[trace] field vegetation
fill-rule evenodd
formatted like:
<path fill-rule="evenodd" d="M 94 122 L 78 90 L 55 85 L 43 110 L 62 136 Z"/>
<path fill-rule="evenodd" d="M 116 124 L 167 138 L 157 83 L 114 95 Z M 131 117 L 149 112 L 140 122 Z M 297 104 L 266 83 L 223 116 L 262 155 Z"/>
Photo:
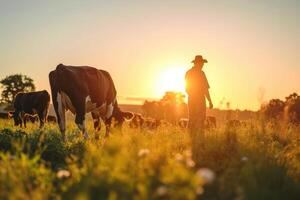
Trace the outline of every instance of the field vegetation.
<path fill-rule="evenodd" d="M 40 130 L 35 123 L 24 129 L 20 129 L 13 126 L 13 122 L 8 120 L 0 120 L 0 199 L 299 199 L 300 193 L 300 127 L 261 120 L 245 121 L 237 127 L 222 125 L 214 129 L 206 130 L 204 137 L 200 134 L 190 137 L 186 130 L 167 124 L 161 126 L 156 130 L 146 130 L 130 129 L 126 123 L 121 133 L 114 129 L 109 138 L 104 138 L 104 130 L 102 130 L 100 139 L 96 140 L 92 137 L 88 140 L 84 140 L 76 126 L 72 122 L 68 123 L 67 142 L 63 142 L 56 124 L 48 124 Z M 93 130 L 91 120 L 88 124 L 89 133 L 93 136 Z"/>

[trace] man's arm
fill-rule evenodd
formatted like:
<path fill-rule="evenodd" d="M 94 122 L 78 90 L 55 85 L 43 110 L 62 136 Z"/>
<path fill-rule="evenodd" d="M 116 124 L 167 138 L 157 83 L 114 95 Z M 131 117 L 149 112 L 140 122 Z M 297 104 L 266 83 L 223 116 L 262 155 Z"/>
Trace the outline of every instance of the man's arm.
<path fill-rule="evenodd" d="M 204 82 L 206 87 L 205 96 L 209 102 L 209 108 L 212 109 L 213 107 L 213 106 L 210 95 L 209 89 L 210 87 L 208 81 L 204 72 L 202 72 L 203 74 Z"/>
<path fill-rule="evenodd" d="M 205 95 L 207 99 L 209 102 L 209 108 L 212 109 L 213 107 L 212 100 L 211 99 L 209 90 L 207 88 Z"/>

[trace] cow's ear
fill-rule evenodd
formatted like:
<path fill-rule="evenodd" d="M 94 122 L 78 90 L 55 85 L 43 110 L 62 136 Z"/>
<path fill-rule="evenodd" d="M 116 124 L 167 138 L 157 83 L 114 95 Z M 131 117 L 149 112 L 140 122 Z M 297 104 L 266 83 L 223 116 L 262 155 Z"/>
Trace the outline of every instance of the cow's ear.
<path fill-rule="evenodd" d="M 127 120 L 131 120 L 134 116 L 134 114 L 130 112 L 122 112 L 122 116 Z"/>
<path fill-rule="evenodd" d="M 14 112 L 10 111 L 11 112 L 7 112 L 8 116 L 8 118 L 11 118 L 13 116 Z"/>

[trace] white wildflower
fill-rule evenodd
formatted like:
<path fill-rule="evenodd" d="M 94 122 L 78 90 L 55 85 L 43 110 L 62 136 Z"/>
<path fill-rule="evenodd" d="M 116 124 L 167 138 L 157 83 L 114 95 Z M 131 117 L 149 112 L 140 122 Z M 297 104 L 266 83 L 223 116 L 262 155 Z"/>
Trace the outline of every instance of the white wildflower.
<path fill-rule="evenodd" d="M 138 153 L 139 158 L 140 157 L 143 157 L 149 154 L 150 152 L 150 150 L 148 149 L 140 149 Z"/>
<path fill-rule="evenodd" d="M 203 194 L 204 191 L 202 187 L 200 186 L 199 185 L 196 189 L 196 194 L 200 195 Z"/>
<path fill-rule="evenodd" d="M 66 178 L 70 177 L 71 173 L 67 170 L 59 170 L 57 173 L 57 177 L 61 179 L 64 178 Z"/>
<path fill-rule="evenodd" d="M 248 161 L 248 157 L 244 156 L 241 158 L 241 161 L 246 162 Z"/>
<path fill-rule="evenodd" d="M 161 186 L 157 188 L 157 191 L 156 191 L 159 196 L 163 196 L 168 193 L 168 188 L 165 186 Z"/>
<path fill-rule="evenodd" d="M 213 182 L 215 178 L 215 174 L 211 169 L 207 168 L 200 168 L 196 173 L 197 175 L 203 179 L 205 183 L 211 183 Z"/>
<path fill-rule="evenodd" d="M 178 152 L 175 156 L 175 159 L 180 162 L 181 161 L 183 160 L 183 156 L 179 153 Z"/>
<path fill-rule="evenodd" d="M 189 157 L 186 161 L 186 165 L 189 167 L 194 167 L 195 166 L 195 162 L 190 158 Z"/>

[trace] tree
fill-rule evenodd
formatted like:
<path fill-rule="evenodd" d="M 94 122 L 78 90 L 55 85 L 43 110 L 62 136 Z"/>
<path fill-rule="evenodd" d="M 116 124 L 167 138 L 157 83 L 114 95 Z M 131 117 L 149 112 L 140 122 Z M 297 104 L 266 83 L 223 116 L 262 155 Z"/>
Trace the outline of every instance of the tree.
<path fill-rule="evenodd" d="M 263 106 L 261 110 L 264 114 L 267 119 L 284 119 L 287 121 L 291 123 L 300 123 L 300 96 L 296 93 L 292 93 L 292 94 L 285 98 L 285 102 L 279 99 L 272 99 L 267 105 Z"/>
<path fill-rule="evenodd" d="M 161 118 L 162 118 L 162 115 L 160 107 L 159 102 L 155 101 L 148 101 L 146 100 L 142 106 L 142 109 L 145 115 L 150 117 Z"/>
<path fill-rule="evenodd" d="M 286 107 L 286 109 L 288 117 L 290 122 L 295 123 L 300 123 L 300 96 L 296 93 L 294 93 L 286 97 L 286 103 L 285 101 Z"/>
<path fill-rule="evenodd" d="M 266 106 L 262 108 L 262 110 L 265 116 L 269 119 L 277 119 L 282 117 L 283 115 L 284 110 L 285 106 L 285 102 L 279 99 L 272 99 Z"/>
<path fill-rule="evenodd" d="M 12 103 L 16 95 L 20 92 L 28 92 L 33 91 L 35 90 L 35 86 L 32 78 L 29 77 L 25 75 L 19 74 L 14 74 L 16 75 L 12 75 L 8 76 L 0 81 L 1 85 L 2 84 L 1 88 L 3 89 L 1 95 L 1 103 L 9 104 L 13 104 Z"/>
<path fill-rule="evenodd" d="M 162 111 L 164 114 L 164 119 L 165 119 L 170 122 L 176 123 L 179 119 L 186 116 L 187 112 L 186 113 L 187 107 L 187 106 L 184 102 L 185 95 L 180 92 L 174 92 L 170 91 L 172 92 L 166 92 L 162 99 L 161 98 L 160 103 L 162 106 Z"/>
<path fill-rule="evenodd" d="M 187 106 L 185 102 L 184 103 L 185 95 L 179 92 L 166 92 L 164 96 L 158 101 L 145 101 L 142 107 L 143 110 L 146 115 L 152 117 L 160 119 L 164 119 L 170 122 L 176 123 L 180 118 L 188 116 L 187 115 Z"/>

